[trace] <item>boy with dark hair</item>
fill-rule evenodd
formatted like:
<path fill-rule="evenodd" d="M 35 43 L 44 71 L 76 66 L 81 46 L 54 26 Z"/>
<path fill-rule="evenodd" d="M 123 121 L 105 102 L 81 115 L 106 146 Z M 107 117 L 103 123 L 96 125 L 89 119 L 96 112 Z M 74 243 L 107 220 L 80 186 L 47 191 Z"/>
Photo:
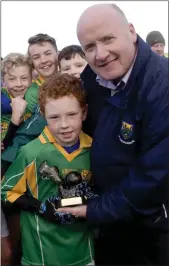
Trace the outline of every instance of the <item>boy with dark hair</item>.
<path fill-rule="evenodd" d="M 86 110 L 85 91 L 81 88 L 80 81 L 76 78 L 65 74 L 61 75 L 59 74 L 52 77 L 48 80 L 40 87 L 39 98 L 40 110 L 45 117 L 48 125 L 38 138 L 21 148 L 19 153 L 16 159 L 6 173 L 2 182 L 2 200 L 19 206 L 23 211 L 21 217 L 21 228 L 23 252 L 22 265 L 75 265 L 77 266 L 86 265 L 93 262 L 93 240 L 92 231 L 89 224 L 82 220 L 78 220 L 74 215 L 58 213 L 56 209 L 52 204 L 57 203 L 59 187 L 57 183 L 53 181 L 52 175 L 55 175 L 56 179 L 61 179 L 63 182 L 68 174 L 76 173 L 82 177 L 84 184 L 91 179 L 90 164 L 90 150 L 92 139 L 81 131 L 82 123 L 86 116 Z M 78 184 L 75 188 L 78 196 L 82 189 Z M 92 197 L 86 188 L 83 192 L 86 197 Z"/>
<path fill-rule="evenodd" d="M 58 72 L 57 57 L 58 59 L 58 51 L 55 39 L 52 37 L 46 34 L 44 34 L 40 33 L 36 35 L 29 38 L 28 41 L 29 46 L 28 47 L 28 54 L 32 62 L 34 68 L 39 75 L 37 79 L 33 81 L 31 86 L 25 96 L 26 101 L 28 97 L 30 100 L 31 98 L 31 102 L 29 106 L 31 112 L 37 104 L 38 100 L 38 92 L 39 86 L 43 84 L 46 78 L 50 78 L 53 74 Z"/>
<path fill-rule="evenodd" d="M 38 106 L 33 114 L 18 130 L 12 146 L 8 147 L 8 149 L 3 152 L 2 157 L 5 164 L 7 164 L 7 168 L 9 164 L 13 162 L 17 152 L 21 146 L 26 144 L 30 141 L 36 138 L 42 131 L 46 125 L 46 121 L 41 115 Z M 59 54 L 58 59 L 59 68 L 61 73 L 67 73 L 79 77 L 81 72 L 82 72 L 86 65 L 86 62 L 82 48 L 78 45 L 71 45 L 62 49 Z M 41 57 L 41 53 L 38 47 L 43 48 L 43 41 L 41 44 L 42 37 L 46 42 L 50 41 L 49 42 L 55 49 L 57 52 L 57 47 L 55 43 L 52 38 L 47 35 L 43 34 L 39 34 L 29 39 L 29 55 L 31 55 L 31 45 L 37 45 L 37 53 L 40 54 L 36 56 Z M 34 98 L 35 100 L 33 105 L 36 106 L 39 85 L 45 82 L 39 79 L 34 82 L 28 92 L 29 94 L 34 95 L 32 99 Z M 32 59 L 36 62 L 36 57 L 32 55 Z M 34 68 L 38 71 L 36 67 Z M 27 97 L 27 92 L 26 95 Z"/>
<path fill-rule="evenodd" d="M 69 74 L 77 77 L 80 78 L 80 75 L 86 66 L 87 64 L 84 53 L 82 49 L 79 45 L 72 45 L 65 47 L 59 52 L 58 61 L 59 68 L 61 73 L 67 73 Z"/>

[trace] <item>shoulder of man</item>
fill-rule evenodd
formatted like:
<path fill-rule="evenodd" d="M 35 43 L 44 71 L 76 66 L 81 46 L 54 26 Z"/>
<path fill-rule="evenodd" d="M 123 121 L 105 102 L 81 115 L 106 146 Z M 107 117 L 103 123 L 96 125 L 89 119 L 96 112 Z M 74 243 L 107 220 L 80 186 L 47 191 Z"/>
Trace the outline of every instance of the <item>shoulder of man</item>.
<path fill-rule="evenodd" d="M 152 100 L 157 97 L 163 97 L 163 93 L 161 92 L 167 91 L 169 87 L 168 78 L 168 59 L 164 57 L 161 57 L 153 53 L 151 57 L 148 65 L 146 70 L 143 85 L 143 90 L 145 95 L 146 93 L 147 97 L 147 101 Z"/>
<path fill-rule="evenodd" d="M 87 65 L 83 71 L 80 76 L 82 82 L 83 81 L 89 81 L 90 83 L 90 79 L 89 78 L 96 80 L 96 75 L 89 65 L 87 63 Z"/>

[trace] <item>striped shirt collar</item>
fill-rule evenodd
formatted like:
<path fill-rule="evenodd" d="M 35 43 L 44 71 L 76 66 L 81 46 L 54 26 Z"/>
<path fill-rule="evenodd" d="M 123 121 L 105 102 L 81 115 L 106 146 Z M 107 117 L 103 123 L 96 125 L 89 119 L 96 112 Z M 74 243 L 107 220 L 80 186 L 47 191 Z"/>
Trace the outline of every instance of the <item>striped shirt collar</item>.
<path fill-rule="evenodd" d="M 42 144 L 51 143 L 57 143 L 54 137 L 51 133 L 48 126 L 47 125 L 39 137 L 39 141 L 40 140 Z M 80 140 L 80 148 L 84 148 L 91 147 L 92 142 L 92 138 L 87 135 L 82 131 L 81 130 L 79 138 Z"/>

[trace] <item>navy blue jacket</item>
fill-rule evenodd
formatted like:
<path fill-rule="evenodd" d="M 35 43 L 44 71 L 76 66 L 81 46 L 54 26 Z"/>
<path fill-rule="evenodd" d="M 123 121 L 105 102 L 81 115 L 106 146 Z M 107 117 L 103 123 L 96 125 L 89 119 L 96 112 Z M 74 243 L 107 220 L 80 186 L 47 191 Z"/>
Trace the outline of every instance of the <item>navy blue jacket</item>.
<path fill-rule="evenodd" d="M 81 75 L 82 83 L 87 92 L 88 108 L 88 115 L 85 124 L 85 132 L 89 134 L 93 137 L 93 142 L 91 152 L 91 164 L 94 180 L 97 188 L 100 193 L 100 197 L 89 201 L 87 207 L 87 217 L 90 221 L 102 223 L 137 221 L 151 226 L 169 225 L 166 222 L 166 204 L 168 192 L 169 168 L 169 90 L 168 77 L 168 60 L 153 53 L 145 42 L 138 36 L 137 42 L 138 46 L 138 52 L 134 66 L 129 79 L 124 90 L 119 91 L 112 98 L 110 94 L 110 89 L 100 86 L 96 81 L 96 75 L 88 65 Z M 162 222 L 160 225 L 158 221 Z"/>

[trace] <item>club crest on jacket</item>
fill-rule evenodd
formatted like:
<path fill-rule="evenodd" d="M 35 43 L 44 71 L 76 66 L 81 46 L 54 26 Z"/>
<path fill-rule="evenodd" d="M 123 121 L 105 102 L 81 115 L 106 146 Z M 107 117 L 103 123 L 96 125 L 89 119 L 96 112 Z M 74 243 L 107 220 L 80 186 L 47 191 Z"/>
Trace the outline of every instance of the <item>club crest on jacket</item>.
<path fill-rule="evenodd" d="M 133 125 L 128 123 L 124 121 L 122 121 L 122 123 L 119 137 L 120 141 L 124 144 L 132 144 L 136 141 L 133 140 L 133 131 L 134 127 Z"/>

